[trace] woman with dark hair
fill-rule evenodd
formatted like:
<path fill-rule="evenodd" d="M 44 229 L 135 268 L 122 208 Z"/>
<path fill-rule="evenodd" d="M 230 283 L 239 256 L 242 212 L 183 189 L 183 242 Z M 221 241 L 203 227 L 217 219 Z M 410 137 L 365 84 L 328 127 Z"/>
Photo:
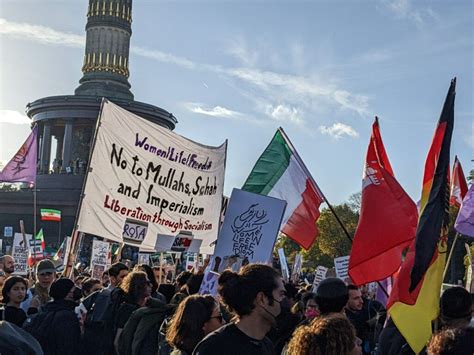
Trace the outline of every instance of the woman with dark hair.
<path fill-rule="evenodd" d="M 280 304 L 285 297 L 285 289 L 280 275 L 271 266 L 260 264 L 250 264 L 243 267 L 238 274 L 228 270 L 224 271 L 218 279 L 219 293 L 223 301 L 236 316 L 234 322 L 227 325 L 208 335 L 203 341 L 198 344 L 193 354 L 202 355 L 217 354 L 238 355 L 242 354 L 251 355 L 257 355 L 275 354 L 273 344 L 266 336 L 272 326 L 276 326 L 276 320 L 281 310 Z"/>
<path fill-rule="evenodd" d="M 178 307 L 172 319 L 166 335 L 167 342 L 175 348 L 171 355 L 184 355 L 191 354 L 196 345 L 208 334 L 219 328 L 223 325 L 223 318 L 218 304 L 212 296 L 207 295 L 205 296 L 193 295 L 184 299 Z"/>
<path fill-rule="evenodd" d="M 118 342 L 121 334 L 126 323 L 134 311 L 142 307 L 144 307 L 147 301 L 151 296 L 151 291 L 152 285 L 145 272 L 139 271 L 133 271 L 125 277 L 119 287 L 124 293 L 124 298 L 125 302 L 121 304 L 117 311 L 115 322 L 115 327 L 116 331 L 114 343 L 117 353 L 118 351 Z"/>
<path fill-rule="evenodd" d="M 6 305 L 3 310 L 2 319 L 10 322 L 22 328 L 22 326 L 27 317 L 25 312 L 20 306 L 22 302 L 26 299 L 27 285 L 27 280 L 19 276 L 11 276 L 6 279 L 2 291 L 3 301 Z"/>
<path fill-rule="evenodd" d="M 142 271 L 146 273 L 149 281 L 151 282 L 151 297 L 159 300 L 163 302 L 163 303 L 167 303 L 166 298 L 162 293 L 158 292 L 158 288 L 159 286 L 157 281 L 156 280 L 153 270 L 149 265 L 145 264 L 138 264 L 134 267 L 133 271 Z"/>

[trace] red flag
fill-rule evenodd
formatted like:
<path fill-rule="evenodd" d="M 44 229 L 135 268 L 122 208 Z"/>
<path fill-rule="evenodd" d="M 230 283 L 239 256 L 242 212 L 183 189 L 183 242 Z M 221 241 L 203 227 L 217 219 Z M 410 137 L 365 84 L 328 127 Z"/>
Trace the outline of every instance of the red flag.
<path fill-rule="evenodd" d="M 453 167 L 451 186 L 450 193 L 450 205 L 456 205 L 459 209 L 465 196 L 468 190 L 468 188 L 461 164 L 456 155 Z"/>
<path fill-rule="evenodd" d="M 406 193 L 394 177 L 393 172 L 382 142 L 377 117 L 376 117 L 367 153 L 363 179 L 361 212 L 352 247 L 349 264 L 349 275 L 355 284 L 359 285 L 384 279 L 393 274 L 400 267 L 403 250 L 409 246 L 415 236 L 418 216 L 416 205 Z"/>

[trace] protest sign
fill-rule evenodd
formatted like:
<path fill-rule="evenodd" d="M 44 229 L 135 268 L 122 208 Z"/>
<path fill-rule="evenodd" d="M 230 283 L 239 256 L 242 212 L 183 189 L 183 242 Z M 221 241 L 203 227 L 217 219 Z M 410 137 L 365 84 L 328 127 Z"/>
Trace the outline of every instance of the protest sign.
<path fill-rule="evenodd" d="M 199 292 L 200 295 L 204 295 L 208 294 L 213 296 L 217 296 L 218 294 L 218 279 L 220 275 L 218 273 L 211 271 L 207 271 L 209 272 L 206 272 L 203 278 Z"/>
<path fill-rule="evenodd" d="M 217 273 L 229 268 L 237 272 L 240 267 L 249 263 L 255 263 L 257 262 L 266 263 L 270 262 L 273 248 L 279 229 L 286 205 L 285 201 L 270 197 L 252 193 L 237 189 L 233 189 L 227 210 L 224 222 L 221 229 L 215 250 L 211 269 Z"/>
<path fill-rule="evenodd" d="M 150 261 L 150 254 L 148 253 L 138 253 L 138 259 L 137 263 L 140 264 L 144 264 L 149 265 Z"/>
<path fill-rule="evenodd" d="M 69 255 L 70 251 L 72 238 L 71 236 L 67 236 L 65 242 L 65 250 L 62 258 L 63 262 L 63 266 L 66 267 L 67 261 L 67 255 Z"/>
<path fill-rule="evenodd" d="M 289 271 L 285 254 L 283 248 L 279 248 L 278 251 L 282 276 L 285 282 L 288 282 L 289 278 Z"/>
<path fill-rule="evenodd" d="M 197 239 L 193 239 L 187 251 L 189 253 L 199 253 L 201 247 L 202 241 L 202 240 Z"/>
<path fill-rule="evenodd" d="M 142 250 L 154 250 L 157 234 L 175 235 L 182 231 L 191 232 L 195 238 L 203 240 L 203 252 L 212 252 L 210 245 L 217 238 L 221 208 L 227 143 L 217 147 L 205 146 L 178 135 L 167 129 L 131 113 L 115 105 L 104 99 L 100 119 L 93 147 L 89 171 L 86 180 L 81 208 L 78 220 L 78 231 L 103 237 L 113 241 L 138 246 Z"/>
<path fill-rule="evenodd" d="M 5 226 L 4 229 L 4 237 L 12 237 L 13 235 L 13 227 L 11 226 Z"/>
<path fill-rule="evenodd" d="M 328 268 L 327 268 L 323 266 L 318 266 L 315 272 L 315 275 L 312 288 L 312 292 L 316 292 L 317 288 L 318 287 L 320 282 L 326 278 L 326 273 L 327 275 Z"/>
<path fill-rule="evenodd" d="M 15 261 L 15 269 L 14 274 L 19 275 L 27 275 L 28 271 L 28 263 L 29 249 L 29 245 L 25 245 L 22 233 L 15 233 L 13 242 L 12 255 Z M 25 234 L 26 241 L 28 244 L 31 238 L 32 238 L 32 234 Z"/>
<path fill-rule="evenodd" d="M 169 235 L 159 234 L 156 239 L 154 250 L 157 252 L 166 252 L 171 251 L 171 248 L 175 239 L 175 236 Z M 145 251 L 141 249 L 140 247 L 140 251 Z"/>
<path fill-rule="evenodd" d="M 349 256 L 343 256 L 334 259 L 334 263 L 337 277 L 345 281 L 348 277 Z"/>
<path fill-rule="evenodd" d="M 103 241 L 93 240 L 92 247 L 91 263 L 90 265 L 92 272 L 92 277 L 94 278 L 101 279 L 103 273 L 106 269 L 108 263 L 109 257 L 109 243 Z"/>
<path fill-rule="evenodd" d="M 178 252 L 186 252 L 189 248 L 193 239 L 193 235 L 188 233 L 179 233 L 175 238 L 173 244 L 171 248 L 171 251 Z"/>
<path fill-rule="evenodd" d="M 302 255 L 301 253 L 297 253 L 295 257 L 295 260 L 294 265 L 292 271 L 291 278 L 294 283 L 297 283 L 299 278 L 299 276 L 301 273 L 302 266 L 303 260 Z"/>
<path fill-rule="evenodd" d="M 474 286 L 472 274 L 473 274 L 474 264 L 474 259 L 469 244 L 465 243 L 465 248 L 467 252 L 468 264 L 466 270 L 466 284 L 465 286 L 466 290 L 470 292 L 470 293 L 474 293 Z"/>

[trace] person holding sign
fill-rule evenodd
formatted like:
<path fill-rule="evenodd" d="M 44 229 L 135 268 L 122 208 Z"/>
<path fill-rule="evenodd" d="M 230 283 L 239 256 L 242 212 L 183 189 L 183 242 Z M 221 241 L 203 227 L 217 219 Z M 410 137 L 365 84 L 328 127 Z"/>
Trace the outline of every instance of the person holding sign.
<path fill-rule="evenodd" d="M 228 270 L 224 271 L 218 280 L 219 286 L 219 293 L 223 301 L 237 316 L 237 320 L 208 335 L 203 341 L 199 343 L 193 353 L 195 355 L 210 355 L 217 354 L 238 355 L 242 354 L 251 355 L 263 355 L 275 353 L 273 345 L 266 335 L 272 327 L 276 325 L 276 319 L 281 311 L 281 303 L 285 297 L 285 289 L 281 277 L 272 267 L 261 264 L 249 264 L 241 269 L 238 274 Z"/>

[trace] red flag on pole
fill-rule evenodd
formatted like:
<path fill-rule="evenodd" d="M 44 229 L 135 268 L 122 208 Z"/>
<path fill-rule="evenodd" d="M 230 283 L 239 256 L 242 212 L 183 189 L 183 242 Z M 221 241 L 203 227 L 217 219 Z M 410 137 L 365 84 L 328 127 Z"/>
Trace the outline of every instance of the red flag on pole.
<path fill-rule="evenodd" d="M 418 216 L 416 205 L 406 193 L 394 177 L 392 169 L 381 138 L 377 116 L 372 128 L 372 133 L 367 153 L 362 186 L 362 199 L 361 212 L 357 229 L 354 237 L 349 264 L 349 275 L 355 284 L 359 285 L 384 279 L 391 275 L 400 267 L 402 256 L 402 251 L 409 246 L 415 236 Z"/>
<path fill-rule="evenodd" d="M 450 193 L 450 205 L 456 205 L 459 209 L 465 196 L 468 190 L 468 188 L 461 164 L 456 155 L 453 167 L 451 186 Z"/>

